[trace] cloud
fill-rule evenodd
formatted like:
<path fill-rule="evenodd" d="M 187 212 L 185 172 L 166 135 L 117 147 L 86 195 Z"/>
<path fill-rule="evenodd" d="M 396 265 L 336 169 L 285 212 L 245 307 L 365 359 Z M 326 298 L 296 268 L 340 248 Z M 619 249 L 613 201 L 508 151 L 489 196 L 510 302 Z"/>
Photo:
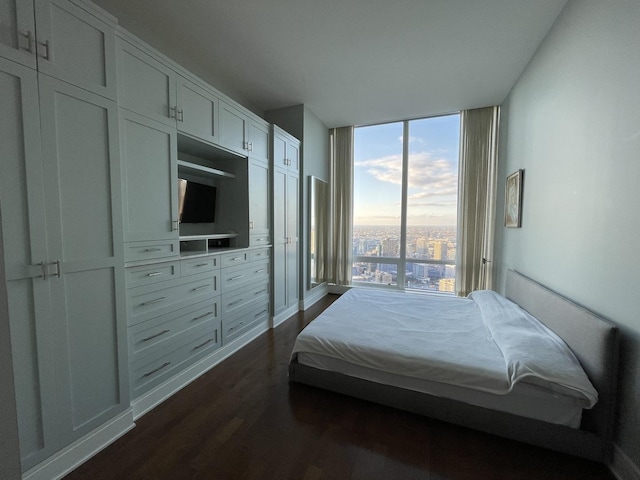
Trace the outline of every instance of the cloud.
<path fill-rule="evenodd" d="M 433 152 L 421 152 L 409 155 L 409 187 L 412 191 L 410 195 L 410 199 L 416 199 L 456 194 L 458 179 L 457 165 L 452 161 Z M 355 167 L 365 168 L 367 173 L 379 181 L 400 185 L 402 181 L 402 155 L 391 155 L 383 157 L 354 162 Z"/>

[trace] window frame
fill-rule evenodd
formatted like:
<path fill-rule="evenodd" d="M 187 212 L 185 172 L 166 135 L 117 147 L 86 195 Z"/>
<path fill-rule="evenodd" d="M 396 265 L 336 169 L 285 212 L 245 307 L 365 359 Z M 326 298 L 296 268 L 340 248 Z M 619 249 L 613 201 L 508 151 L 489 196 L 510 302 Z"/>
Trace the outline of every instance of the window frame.
<path fill-rule="evenodd" d="M 352 256 L 352 266 L 357 263 L 395 264 L 397 268 L 396 285 L 357 281 L 350 281 L 353 286 L 372 288 L 380 288 L 419 293 L 443 295 L 455 295 L 455 288 L 453 292 L 436 291 L 406 288 L 406 267 L 408 263 L 417 263 L 431 265 L 452 265 L 457 269 L 457 250 L 459 235 L 458 226 L 456 221 L 456 259 L 452 260 L 418 259 L 407 259 L 407 233 L 408 227 L 407 223 L 408 207 L 409 173 L 409 124 L 413 121 L 457 115 L 461 112 L 453 112 L 447 114 L 437 115 L 366 125 L 360 125 L 353 128 L 373 127 L 371 126 L 402 123 L 402 172 L 400 228 L 400 246 L 399 257 L 383 257 L 356 255 Z M 458 160 L 458 191 L 457 196 L 459 199 L 460 177 L 459 158 Z M 352 219 L 352 233 L 355 226 Z"/>

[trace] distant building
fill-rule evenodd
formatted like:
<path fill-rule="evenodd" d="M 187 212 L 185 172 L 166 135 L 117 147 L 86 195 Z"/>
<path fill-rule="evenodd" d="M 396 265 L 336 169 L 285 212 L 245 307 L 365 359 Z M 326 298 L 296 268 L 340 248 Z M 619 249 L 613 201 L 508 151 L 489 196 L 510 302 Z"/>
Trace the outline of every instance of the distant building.
<path fill-rule="evenodd" d="M 443 292 L 455 293 L 455 278 L 443 278 L 445 279 L 440 279 L 438 283 L 438 291 Z"/>

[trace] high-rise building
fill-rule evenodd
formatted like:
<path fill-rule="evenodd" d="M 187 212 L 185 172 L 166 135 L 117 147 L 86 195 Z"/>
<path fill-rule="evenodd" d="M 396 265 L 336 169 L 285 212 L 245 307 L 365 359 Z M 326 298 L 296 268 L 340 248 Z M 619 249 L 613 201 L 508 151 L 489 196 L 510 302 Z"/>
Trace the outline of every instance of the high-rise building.
<path fill-rule="evenodd" d="M 429 251 L 428 246 L 428 239 L 423 237 L 421 237 L 416 240 L 416 253 L 420 256 L 422 257 L 427 256 Z"/>
<path fill-rule="evenodd" d="M 438 240 L 433 242 L 434 250 L 433 258 L 436 260 L 447 260 L 447 251 L 448 243 L 442 240 Z"/>
<path fill-rule="evenodd" d="M 395 257 L 399 256 L 399 238 L 387 237 L 382 242 L 382 256 L 389 257 Z"/>

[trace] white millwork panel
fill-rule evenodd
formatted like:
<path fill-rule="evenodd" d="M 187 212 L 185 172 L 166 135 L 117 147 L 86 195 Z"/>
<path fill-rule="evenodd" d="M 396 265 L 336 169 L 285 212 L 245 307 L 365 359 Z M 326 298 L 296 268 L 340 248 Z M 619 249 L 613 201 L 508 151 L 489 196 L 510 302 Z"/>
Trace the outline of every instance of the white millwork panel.
<path fill-rule="evenodd" d="M 217 143 L 219 134 L 218 115 L 219 99 L 213 93 L 182 77 L 178 77 L 177 84 L 177 109 L 176 113 L 177 125 L 178 130 L 204 141 L 211 143 Z"/>
<path fill-rule="evenodd" d="M 176 124 L 176 101 L 175 97 L 176 85 L 176 74 L 169 66 L 153 57 L 125 40 L 118 38 L 118 80 L 119 106 L 140 114 L 175 128 Z"/>
<path fill-rule="evenodd" d="M 13 351 L 22 469 L 26 470 L 103 424 L 129 406 L 124 292 L 122 211 L 120 183 L 117 106 L 112 100 L 3 59 L 0 63 L 2 96 L 1 107 L 7 115 L 0 125 L 0 138 L 3 149 L 0 195 L 11 330 Z"/>
<path fill-rule="evenodd" d="M 249 199 L 250 241 L 251 245 L 265 245 L 270 243 L 270 210 L 269 185 L 270 181 L 269 174 L 270 170 L 269 165 L 258 161 L 251 159 L 249 165 Z"/>
<path fill-rule="evenodd" d="M 239 110 L 222 100 L 219 108 L 220 130 L 219 141 L 220 145 L 233 151 L 245 155 L 248 153 L 248 117 Z"/>
<path fill-rule="evenodd" d="M 300 145 L 299 141 L 274 125 L 272 134 L 273 186 L 273 296 L 274 320 L 276 324 L 297 311 L 299 296 L 299 221 L 298 217 L 299 209 L 299 153 Z"/>
<path fill-rule="evenodd" d="M 29 1 L 11 0 L 0 0 L 0 56 L 4 57 L 32 68 L 36 68 L 36 45 L 34 9 L 33 2 Z"/>
<path fill-rule="evenodd" d="M 177 134 L 175 129 L 120 108 L 120 114 L 122 155 L 124 164 L 125 226 L 125 241 L 178 240 L 177 185 Z M 167 255 L 178 254 L 168 250 Z M 156 246 L 148 248 L 161 248 Z"/>

